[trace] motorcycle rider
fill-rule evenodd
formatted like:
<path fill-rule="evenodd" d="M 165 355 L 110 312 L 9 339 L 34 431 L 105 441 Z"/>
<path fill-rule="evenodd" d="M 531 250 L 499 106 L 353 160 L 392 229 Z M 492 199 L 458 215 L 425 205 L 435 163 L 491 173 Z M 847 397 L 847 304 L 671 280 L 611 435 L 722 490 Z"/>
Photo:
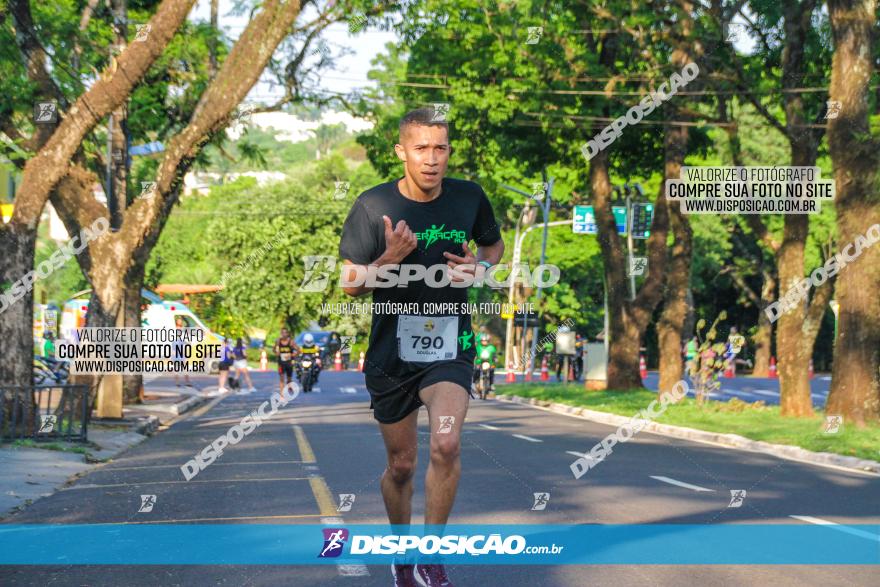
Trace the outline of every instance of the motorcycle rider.
<path fill-rule="evenodd" d="M 487 360 L 490 364 L 490 390 L 495 391 L 494 380 L 495 362 L 497 351 L 496 347 L 490 343 L 489 337 L 487 333 L 482 333 L 476 348 L 476 354 L 474 362 L 474 382 L 478 381 L 480 373 L 480 369 L 482 361 Z"/>
<path fill-rule="evenodd" d="M 321 369 L 320 358 L 320 349 L 315 343 L 313 335 L 310 333 L 306 333 L 303 338 L 302 346 L 299 347 L 301 357 L 302 356 L 311 355 L 313 362 L 313 368 L 315 376 L 315 381 L 317 383 Z M 298 377 L 300 374 L 298 368 Z"/>

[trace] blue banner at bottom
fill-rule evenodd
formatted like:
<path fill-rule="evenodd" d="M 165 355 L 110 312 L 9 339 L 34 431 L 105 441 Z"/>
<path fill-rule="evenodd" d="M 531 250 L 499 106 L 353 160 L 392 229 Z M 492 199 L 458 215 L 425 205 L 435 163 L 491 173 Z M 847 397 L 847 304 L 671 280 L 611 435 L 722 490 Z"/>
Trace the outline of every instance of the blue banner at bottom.
<path fill-rule="evenodd" d="M 710 565 L 880 564 L 880 525 L 823 526 L 795 524 L 712 525 L 449 525 L 444 527 L 341 524 L 337 526 L 244 524 L 232 525 L 120 525 L 98 524 L 94 525 L 0 525 L 0 564 L 5 565 L 257 565 L 388 564 L 392 561 L 439 560 L 446 564 L 587 565 L 611 564 Z"/>

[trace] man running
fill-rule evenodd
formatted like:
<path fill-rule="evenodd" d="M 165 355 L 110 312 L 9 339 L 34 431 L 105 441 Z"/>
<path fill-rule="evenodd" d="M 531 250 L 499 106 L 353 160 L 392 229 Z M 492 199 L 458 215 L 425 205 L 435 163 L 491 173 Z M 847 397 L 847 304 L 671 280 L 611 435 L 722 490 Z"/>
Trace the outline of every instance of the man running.
<path fill-rule="evenodd" d="M 447 125 L 428 108 L 410 112 L 401 119 L 395 152 L 404 165 L 404 178 L 376 186 L 358 196 L 344 224 L 339 250 L 348 283 L 378 267 L 404 263 L 427 268 L 440 265 L 441 272 L 430 271 L 424 279 L 410 280 L 406 287 L 347 286 L 343 289 L 351 296 L 360 296 L 372 291 L 374 304 L 467 303 L 467 288 L 437 284 L 444 276 L 455 282 L 465 281 L 464 274 L 476 276 L 501 260 L 504 247 L 491 205 L 481 187 L 474 182 L 445 178 L 450 150 Z M 417 435 L 418 407 L 426 405 L 431 432 L 430 457 L 425 483 L 426 497 L 425 524 L 445 526 L 454 501 L 460 474 L 460 433 L 469 403 L 475 342 L 469 314 L 419 315 L 374 312 L 364 371 L 375 419 L 379 424 L 389 460 L 380 484 L 390 524 L 409 525 L 418 440 Z M 441 564 L 392 564 L 394 585 L 452 586 Z M 476 256 L 467 244 L 473 239 L 478 248 Z"/>
<path fill-rule="evenodd" d="M 278 364 L 279 381 L 280 393 L 284 393 L 285 386 L 291 384 L 294 370 L 293 363 L 294 357 L 298 349 L 293 339 L 290 337 L 289 332 L 286 328 L 282 328 L 280 336 L 276 341 L 274 345 L 274 352 L 276 356 Z"/>

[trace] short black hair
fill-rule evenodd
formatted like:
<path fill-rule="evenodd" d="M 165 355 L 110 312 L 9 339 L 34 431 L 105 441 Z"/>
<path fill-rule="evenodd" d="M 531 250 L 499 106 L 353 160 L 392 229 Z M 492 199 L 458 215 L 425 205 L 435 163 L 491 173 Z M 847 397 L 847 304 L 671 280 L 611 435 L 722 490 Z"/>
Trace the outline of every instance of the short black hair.
<path fill-rule="evenodd" d="M 412 125 L 425 126 L 440 126 L 446 129 L 448 138 L 449 132 L 449 126 L 444 118 L 437 119 L 437 110 L 432 107 L 424 107 L 409 112 L 402 117 L 399 124 L 399 139 L 402 139 L 405 127 Z"/>

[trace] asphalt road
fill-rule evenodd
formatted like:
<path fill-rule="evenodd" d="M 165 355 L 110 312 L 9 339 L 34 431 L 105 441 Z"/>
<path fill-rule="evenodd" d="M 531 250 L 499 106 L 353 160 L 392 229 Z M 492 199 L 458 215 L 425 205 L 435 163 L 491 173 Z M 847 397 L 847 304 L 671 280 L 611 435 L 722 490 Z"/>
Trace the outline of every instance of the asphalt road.
<path fill-rule="evenodd" d="M 806 516 L 838 524 L 880 524 L 880 477 L 803 463 L 641 432 L 579 481 L 572 477 L 568 464 L 610 432 L 613 428 L 516 404 L 474 400 L 462 436 L 463 474 L 451 523 L 560 524 L 638 524 L 803 523 L 791 516 Z M 321 523 L 321 517 L 342 517 L 347 524 L 386 522 L 378 483 L 385 457 L 380 435 L 370 413 L 362 375 L 354 372 L 323 373 L 318 393 L 303 394 L 189 482 L 182 480 L 180 465 L 266 399 L 278 387 L 273 373 L 254 373 L 259 393 L 226 397 L 195 412 L 54 495 L 41 500 L 4 523 L 65 524 L 108 523 Z M 877 585 L 877 567 L 859 566 L 618 565 L 598 566 L 458 566 L 448 569 L 457 586 L 502 585 L 506 587 L 600 585 L 674 586 L 689 585 L 781 586 L 810 585 Z M 303 585 L 384 586 L 392 583 L 386 566 L 344 568 L 331 566 L 82 566 L 0 567 L 0 586 L 260 586 Z M 422 521 L 428 433 L 424 409 L 421 416 L 419 465 L 414 500 L 413 522 Z M 339 515 L 334 509 L 339 492 L 357 495 L 352 511 Z M 532 511 L 533 492 L 550 492 L 550 502 L 545 511 Z M 741 508 L 728 508 L 730 488 L 748 490 Z M 139 514 L 140 494 L 156 494 L 154 511 Z M 833 542 L 838 530 L 828 528 L 828 540 Z"/>

